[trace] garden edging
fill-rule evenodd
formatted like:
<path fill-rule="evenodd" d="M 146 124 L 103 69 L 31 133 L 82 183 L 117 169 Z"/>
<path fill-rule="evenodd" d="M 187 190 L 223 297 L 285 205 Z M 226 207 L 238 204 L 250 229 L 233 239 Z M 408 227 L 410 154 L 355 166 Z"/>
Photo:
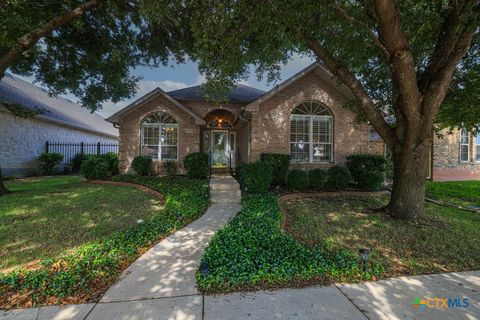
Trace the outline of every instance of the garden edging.
<path fill-rule="evenodd" d="M 302 192 L 294 193 L 290 193 L 280 196 L 279 200 L 281 204 L 285 201 L 292 200 L 301 197 L 318 197 L 329 198 L 343 196 L 373 196 L 387 194 L 391 193 L 388 191 L 368 192 L 354 191 L 341 191 L 337 192 L 318 192 L 306 193 Z"/>
<path fill-rule="evenodd" d="M 143 185 L 134 183 L 126 182 L 115 181 L 105 180 L 87 180 L 87 182 L 91 184 L 106 185 L 126 186 L 135 188 L 139 190 L 144 192 L 149 193 L 160 199 L 160 200 L 164 205 L 165 203 L 165 199 L 162 193 L 159 192 Z"/>

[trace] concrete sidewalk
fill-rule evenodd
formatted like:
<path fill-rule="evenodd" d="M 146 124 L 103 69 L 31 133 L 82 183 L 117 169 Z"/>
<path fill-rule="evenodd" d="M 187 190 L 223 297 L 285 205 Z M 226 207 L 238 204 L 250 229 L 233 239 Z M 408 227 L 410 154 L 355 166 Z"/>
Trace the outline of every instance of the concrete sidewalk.
<path fill-rule="evenodd" d="M 6 312 L 0 315 L 0 320 L 82 320 L 86 319 L 119 320 L 180 320 L 207 319 L 211 320 L 276 319 L 307 319 L 330 320 L 400 319 L 435 320 L 441 319 L 468 320 L 480 319 L 480 271 L 396 278 L 380 281 L 355 284 L 343 284 L 321 287 L 240 293 L 212 296 L 193 295 L 165 298 L 155 298 L 59 307 L 44 307 Z M 468 307 L 434 308 L 426 306 L 422 311 L 414 302 L 417 297 L 421 299 L 433 298 L 462 299 L 468 299 Z"/>

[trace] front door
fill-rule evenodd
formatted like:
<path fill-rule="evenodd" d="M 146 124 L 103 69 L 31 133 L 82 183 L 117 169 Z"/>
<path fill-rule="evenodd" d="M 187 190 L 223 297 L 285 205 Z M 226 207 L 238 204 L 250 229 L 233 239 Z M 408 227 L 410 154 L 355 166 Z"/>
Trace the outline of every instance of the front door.
<path fill-rule="evenodd" d="M 226 167 L 228 162 L 228 131 L 217 131 L 213 130 L 212 133 L 212 149 L 211 147 L 212 155 L 212 167 Z"/>

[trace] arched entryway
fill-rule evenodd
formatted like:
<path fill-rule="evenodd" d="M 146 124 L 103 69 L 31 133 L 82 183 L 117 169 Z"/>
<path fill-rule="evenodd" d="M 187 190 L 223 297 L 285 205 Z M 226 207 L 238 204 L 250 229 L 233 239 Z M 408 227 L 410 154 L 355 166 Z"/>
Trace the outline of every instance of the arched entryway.
<path fill-rule="evenodd" d="M 235 125 L 236 116 L 227 110 L 219 109 L 208 113 L 205 117 L 206 126 L 202 130 L 202 150 L 209 154 L 210 164 L 212 168 L 217 169 L 235 168 L 237 160 L 237 132 Z"/>

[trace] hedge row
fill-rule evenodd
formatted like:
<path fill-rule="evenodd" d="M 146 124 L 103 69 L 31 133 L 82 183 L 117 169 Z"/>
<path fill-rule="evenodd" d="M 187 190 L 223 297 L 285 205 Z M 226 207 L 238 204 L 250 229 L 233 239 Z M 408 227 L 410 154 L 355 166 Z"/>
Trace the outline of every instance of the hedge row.
<path fill-rule="evenodd" d="M 154 215 L 151 219 L 105 238 L 100 239 L 94 242 L 87 243 L 67 252 L 60 258 L 56 260 L 44 260 L 40 262 L 41 267 L 35 270 L 20 269 L 4 274 L 0 274 L 0 296 L 5 297 L 17 295 L 31 296 L 35 304 L 45 302 L 49 297 L 64 298 L 71 296 L 78 296 L 96 294 L 103 288 L 108 288 L 116 279 L 123 266 L 131 262 L 146 248 L 160 239 L 181 228 L 202 214 L 208 206 L 208 184 L 206 180 L 172 179 L 124 175 L 115 177 L 114 180 L 138 183 L 152 188 L 162 193 L 165 197 L 167 207 Z"/>
<path fill-rule="evenodd" d="M 385 175 L 385 167 L 386 161 L 385 157 L 379 155 L 363 154 L 356 154 L 348 156 L 346 166 L 335 166 L 331 167 L 326 170 L 319 169 L 315 169 L 308 171 L 296 169 L 289 171 L 289 156 L 280 154 L 262 154 L 261 160 L 253 163 L 244 164 L 239 168 L 238 172 L 243 190 L 247 193 L 255 194 L 268 192 L 270 186 L 278 186 L 286 184 L 287 187 L 295 191 L 338 191 L 345 190 L 354 181 L 358 189 L 366 191 L 377 191 L 381 189 Z"/>
<path fill-rule="evenodd" d="M 378 275 L 383 271 L 380 266 L 375 265 L 363 270 L 356 253 L 345 251 L 329 251 L 325 248 L 314 248 L 303 246 L 281 230 L 281 214 L 277 198 L 271 195 L 252 195 L 244 197 L 243 208 L 228 224 L 217 232 L 207 247 L 201 262 L 203 274 L 198 270 L 196 276 L 200 289 L 205 292 L 222 292 L 252 288 L 260 285 L 264 287 L 274 287 L 310 281 L 321 278 L 334 277 L 338 279 L 348 276 L 349 279 L 369 279 L 374 275 Z"/>

